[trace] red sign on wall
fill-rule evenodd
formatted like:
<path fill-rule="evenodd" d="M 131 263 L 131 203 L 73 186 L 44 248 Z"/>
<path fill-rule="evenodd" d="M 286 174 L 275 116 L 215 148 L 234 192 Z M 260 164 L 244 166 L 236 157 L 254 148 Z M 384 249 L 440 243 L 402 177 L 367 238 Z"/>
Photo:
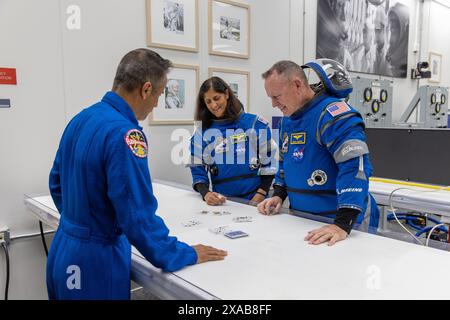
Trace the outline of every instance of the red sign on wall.
<path fill-rule="evenodd" d="M 16 69 L 10 68 L 0 68 L 0 85 L 4 84 L 5 85 L 17 85 Z"/>

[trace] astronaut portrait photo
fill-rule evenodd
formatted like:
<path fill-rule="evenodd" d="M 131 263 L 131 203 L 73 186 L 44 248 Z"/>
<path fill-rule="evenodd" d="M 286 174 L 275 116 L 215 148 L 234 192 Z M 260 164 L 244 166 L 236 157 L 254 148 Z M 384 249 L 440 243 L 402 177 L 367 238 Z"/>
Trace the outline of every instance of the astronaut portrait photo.
<path fill-rule="evenodd" d="M 164 30 L 172 32 L 179 34 L 184 34 L 184 9 L 183 5 L 177 2 L 171 1 L 164 1 L 164 7 L 163 12 L 164 20 L 163 18 L 164 24 Z"/>
<path fill-rule="evenodd" d="M 170 79 L 167 84 L 165 92 L 165 109 L 183 109 L 185 104 L 185 85 L 184 80 L 178 79 Z"/>
<path fill-rule="evenodd" d="M 229 40 L 240 41 L 240 36 L 241 30 L 240 25 L 240 21 L 239 19 L 222 16 L 220 18 L 220 38 Z"/>
<path fill-rule="evenodd" d="M 238 98 L 239 96 L 239 85 L 236 83 L 229 83 L 229 85 L 231 89 L 235 96 L 236 95 Z"/>
<path fill-rule="evenodd" d="M 403 78 L 407 77 L 408 46 L 409 36 L 410 14 L 409 7 L 394 0 L 318 0 L 316 58 L 329 58 L 339 61 L 350 71 Z"/>

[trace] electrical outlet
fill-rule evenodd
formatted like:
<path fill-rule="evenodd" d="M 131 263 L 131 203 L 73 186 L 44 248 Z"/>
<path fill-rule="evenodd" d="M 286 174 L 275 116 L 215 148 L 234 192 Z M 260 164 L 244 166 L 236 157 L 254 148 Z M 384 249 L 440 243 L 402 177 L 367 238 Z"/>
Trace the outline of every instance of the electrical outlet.
<path fill-rule="evenodd" d="M 5 243 L 8 245 L 10 240 L 10 232 L 8 228 L 6 227 L 0 227 L 0 244 Z"/>

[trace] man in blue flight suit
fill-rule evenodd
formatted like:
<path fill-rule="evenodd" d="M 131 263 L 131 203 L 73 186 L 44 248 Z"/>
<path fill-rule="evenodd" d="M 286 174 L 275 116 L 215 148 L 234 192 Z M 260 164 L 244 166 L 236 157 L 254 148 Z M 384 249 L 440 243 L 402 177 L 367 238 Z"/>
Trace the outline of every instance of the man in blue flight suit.
<path fill-rule="evenodd" d="M 280 61 L 264 74 L 266 92 L 272 101 L 273 107 L 278 107 L 284 115 L 280 131 L 280 151 L 279 168 L 275 180 L 273 197 L 258 204 L 258 210 L 264 214 L 278 213 L 284 200 L 289 197 L 290 207 L 295 210 L 312 213 L 334 218 L 334 223 L 309 232 L 305 239 L 311 244 L 319 244 L 327 242 L 330 246 L 346 238 L 355 224 L 359 224 L 361 229 L 367 228 L 368 231 L 374 231 L 378 228 L 379 211 L 373 198 L 368 191 L 372 168 L 369 158 L 369 152 L 366 142 L 364 122 L 360 114 L 354 109 L 341 100 L 351 94 L 352 86 L 349 74 L 338 62 L 328 59 L 321 59 L 301 67 L 292 61 Z M 320 80 L 310 87 L 303 69 L 307 69 Z"/>
<path fill-rule="evenodd" d="M 82 111 L 71 120 L 63 134 L 50 175 L 49 184 L 52 197 L 61 215 L 60 224 L 52 244 L 47 263 L 47 286 L 50 299 L 130 299 L 131 243 L 154 265 L 166 271 L 175 271 L 192 264 L 224 259 L 226 252 L 202 245 L 192 247 L 168 235 L 169 231 L 161 218 L 156 215 L 157 201 L 153 193 L 147 158 L 148 151 L 147 140 L 137 120 L 144 120 L 157 104 L 167 82 L 167 73 L 172 63 L 147 49 L 137 49 L 127 54 L 120 62 L 114 82 L 113 91 L 107 93 L 100 102 Z"/>

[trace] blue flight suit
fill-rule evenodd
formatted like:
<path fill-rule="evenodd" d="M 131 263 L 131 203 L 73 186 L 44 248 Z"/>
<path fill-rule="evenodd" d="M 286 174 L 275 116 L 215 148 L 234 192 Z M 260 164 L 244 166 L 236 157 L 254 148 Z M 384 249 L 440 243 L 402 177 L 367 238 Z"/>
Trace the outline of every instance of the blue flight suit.
<path fill-rule="evenodd" d="M 356 223 L 361 225 L 361 229 L 365 228 L 369 231 L 375 231 L 378 226 L 379 218 L 379 211 L 373 198 L 368 191 L 369 185 L 369 178 L 372 174 L 372 168 L 369 158 L 369 152 L 366 142 L 364 121 L 357 111 L 338 99 L 324 94 L 316 96 L 301 109 L 289 117 L 283 117 L 280 132 L 280 157 L 279 170 L 276 175 L 274 185 L 286 189 L 289 199 L 291 208 L 296 210 L 335 218 L 335 213 L 340 209 L 354 209 L 362 213 L 358 215 Z"/>
<path fill-rule="evenodd" d="M 100 102 L 82 111 L 71 120 L 63 134 L 50 175 L 49 184 L 52 197 L 61 215 L 60 223 L 49 253 L 47 265 L 47 286 L 50 299 L 130 299 L 131 243 L 154 265 L 166 271 L 175 271 L 197 262 L 197 254 L 193 248 L 169 235 L 169 231 L 161 218 L 156 215 L 157 201 L 153 193 L 147 158 L 147 141 L 130 106 L 116 93 L 108 92 Z"/>
<path fill-rule="evenodd" d="M 194 190 L 196 184 L 200 183 L 209 186 L 210 182 L 208 171 L 210 173 L 213 191 L 231 197 L 246 199 L 252 199 L 261 185 L 261 176 L 273 176 L 276 172 L 276 163 L 271 156 L 275 153 L 273 149 L 271 132 L 267 121 L 257 116 L 242 111 L 237 121 L 221 120 L 215 120 L 211 126 L 203 132 L 197 128 L 191 139 L 190 148 L 192 160 L 190 166 Z"/>

